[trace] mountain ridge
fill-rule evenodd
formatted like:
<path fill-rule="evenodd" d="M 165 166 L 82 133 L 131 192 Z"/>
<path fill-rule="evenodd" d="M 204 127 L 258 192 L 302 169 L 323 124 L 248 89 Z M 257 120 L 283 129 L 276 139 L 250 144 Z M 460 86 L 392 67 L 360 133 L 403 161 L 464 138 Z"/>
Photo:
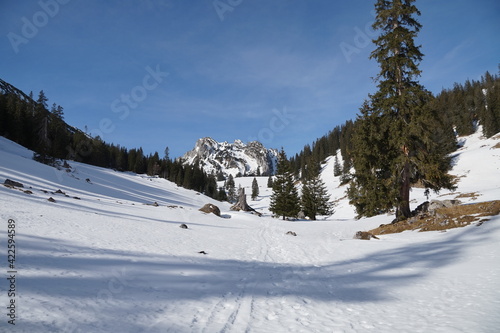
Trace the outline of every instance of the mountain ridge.
<path fill-rule="evenodd" d="M 210 137 L 205 137 L 197 140 L 193 149 L 185 153 L 181 158 L 184 164 L 191 165 L 199 164 L 202 169 L 208 174 L 219 175 L 223 175 L 224 177 L 242 175 L 240 176 L 273 175 L 276 170 L 278 151 L 272 148 L 267 148 L 261 143 L 257 141 L 252 141 L 245 144 L 241 140 L 237 139 L 232 143 L 226 141 L 219 142 Z"/>

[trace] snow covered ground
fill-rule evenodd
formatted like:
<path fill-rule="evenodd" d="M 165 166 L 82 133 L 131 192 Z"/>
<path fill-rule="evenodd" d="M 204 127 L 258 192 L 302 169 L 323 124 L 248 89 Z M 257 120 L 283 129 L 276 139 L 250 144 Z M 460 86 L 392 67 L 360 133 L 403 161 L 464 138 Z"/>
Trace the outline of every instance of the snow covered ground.
<path fill-rule="evenodd" d="M 474 225 L 445 232 L 406 232 L 382 236 L 380 240 L 364 241 L 351 239 L 356 231 L 369 229 L 391 221 L 391 216 L 354 220 L 355 213 L 344 197 L 344 189 L 333 175 L 333 158 L 325 165 L 323 175 L 334 200 L 339 199 L 335 214 L 317 221 L 284 221 L 271 218 L 268 210 L 270 191 L 266 187 L 267 177 L 258 178 L 261 196 L 255 201 L 247 200 L 251 206 L 264 213 L 263 217 L 229 210 L 229 204 L 220 203 L 161 179 L 93 167 L 70 161 L 72 173 L 35 163 L 29 151 L 0 137 L 0 182 L 8 178 L 22 183 L 32 194 L 0 185 L 0 327 L 0 332 L 498 332 L 500 321 L 500 218 L 495 217 L 479 226 Z M 456 193 L 444 192 L 432 198 L 451 199 L 461 194 L 476 193 L 459 199 L 466 203 L 500 199 L 500 149 L 492 147 L 500 140 L 484 140 L 477 134 L 463 139 L 463 146 L 457 153 L 453 173 L 462 177 Z M 223 218 L 197 211 L 207 202 L 221 207 Z M 8 239 L 15 239 L 16 261 L 8 262 Z M 253 178 L 236 178 L 236 185 L 250 187 Z M 413 190 L 415 206 L 425 199 L 421 190 Z M 9 324 L 10 303 L 15 304 L 15 325 Z M 286 235 L 287 230 L 297 232 L 297 237 Z M 178 228 L 184 222 L 189 229 Z M 13 228 L 16 236 L 7 236 Z"/>

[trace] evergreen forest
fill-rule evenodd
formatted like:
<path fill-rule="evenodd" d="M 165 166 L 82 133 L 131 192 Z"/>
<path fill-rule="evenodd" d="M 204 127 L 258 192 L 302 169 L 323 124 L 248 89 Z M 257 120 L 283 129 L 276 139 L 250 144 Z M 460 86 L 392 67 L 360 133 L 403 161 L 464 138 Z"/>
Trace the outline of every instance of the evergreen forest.
<path fill-rule="evenodd" d="M 456 137 L 465 136 L 474 133 L 478 124 L 482 125 L 483 135 L 488 138 L 500 132 L 500 75 L 495 75 L 487 72 L 478 80 L 467 80 L 463 83 L 455 83 L 452 88 L 444 89 L 430 99 L 429 106 L 436 110 L 442 122 L 440 138 L 434 138 L 439 141 L 448 152 L 454 151 L 457 147 Z M 338 166 L 344 175 L 350 170 L 353 150 L 352 141 L 353 134 L 361 124 L 355 120 L 347 120 L 344 124 L 335 126 L 333 129 L 310 144 L 306 144 L 302 150 L 290 158 L 293 171 L 297 178 L 305 177 L 308 162 L 313 158 L 319 161 L 324 161 L 327 157 L 336 155 L 339 149 L 344 162 Z"/>
<path fill-rule="evenodd" d="M 67 124 L 64 120 L 63 108 L 55 104 L 49 107 L 47 103 L 48 99 L 42 89 L 36 99 L 30 91 L 28 95 L 6 82 L 0 79 L 0 135 L 5 137 L 35 152 L 34 159 L 47 164 L 53 164 L 60 160 L 72 160 L 96 166 L 114 169 L 120 171 L 127 171 L 165 178 L 185 188 L 195 190 L 215 199 L 225 198 L 225 192 L 217 187 L 215 175 L 208 175 L 197 165 L 185 165 L 179 160 L 174 160 L 169 157 L 167 146 L 162 157 L 157 153 L 145 155 L 142 148 L 128 149 L 119 145 L 110 144 L 105 142 L 98 136 L 94 137 L 83 131 Z"/>

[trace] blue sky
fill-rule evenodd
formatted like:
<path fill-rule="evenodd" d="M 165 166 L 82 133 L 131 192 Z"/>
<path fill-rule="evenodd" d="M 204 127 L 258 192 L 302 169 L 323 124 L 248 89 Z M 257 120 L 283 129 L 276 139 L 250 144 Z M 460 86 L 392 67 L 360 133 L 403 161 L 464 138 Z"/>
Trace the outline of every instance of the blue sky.
<path fill-rule="evenodd" d="M 173 158 L 191 149 L 198 138 L 209 136 L 219 141 L 259 140 L 272 149 L 283 147 L 289 156 L 349 119 L 354 119 L 364 99 L 376 90 L 372 78 L 378 74 L 378 63 L 368 59 L 374 45 L 370 41 L 375 35 L 371 28 L 375 0 L 215 0 L 182 1 L 176 0 L 117 1 L 77 0 L 6 1 L 0 0 L 0 78 L 27 92 L 44 90 L 50 102 L 63 106 L 66 120 L 69 124 L 101 136 L 104 140 L 130 148 L 142 146 L 145 153 L 162 152 L 167 145 Z M 433 93 L 469 79 L 479 79 L 487 70 L 497 74 L 500 55 L 500 2 L 496 0 L 456 0 L 450 1 L 420 0 L 415 3 L 423 14 L 419 19 L 423 26 L 417 41 L 425 55 L 420 67 L 423 72 L 420 82 Z"/>

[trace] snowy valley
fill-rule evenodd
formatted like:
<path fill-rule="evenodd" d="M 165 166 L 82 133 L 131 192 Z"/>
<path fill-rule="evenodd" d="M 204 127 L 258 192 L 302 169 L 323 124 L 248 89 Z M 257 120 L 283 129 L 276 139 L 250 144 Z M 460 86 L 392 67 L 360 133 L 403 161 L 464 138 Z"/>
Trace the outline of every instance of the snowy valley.
<path fill-rule="evenodd" d="M 363 241 L 352 239 L 357 230 L 369 230 L 392 220 L 392 216 L 384 215 L 356 220 L 354 210 L 345 197 L 345 188 L 333 174 L 333 156 L 323 166 L 322 176 L 335 203 L 335 213 L 315 221 L 284 221 L 272 218 L 268 209 L 271 190 L 266 186 L 267 177 L 258 177 L 260 196 L 247 202 L 264 216 L 231 211 L 229 203 L 222 203 L 159 178 L 101 168 L 69 161 L 70 168 L 57 169 L 32 161 L 32 152 L 0 136 L 0 182 L 10 178 L 24 187 L 0 186 L 0 244 L 2 256 L 0 291 L 1 316 L 0 331 L 8 332 L 496 332 L 500 324 L 500 245 L 500 216 L 491 216 L 487 222 L 441 232 L 410 231 L 379 236 L 380 240 Z M 462 146 L 455 154 L 453 174 L 460 178 L 457 191 L 430 195 L 432 199 L 459 199 L 466 204 L 500 199 L 500 136 L 485 139 L 478 133 L 461 139 Z M 197 210 L 207 203 L 217 204 L 222 213 L 220 217 Z M 423 189 L 413 189 L 413 208 L 426 200 Z M 15 261 L 8 267 L 8 239 L 15 239 Z M 250 188 L 253 177 L 235 178 L 236 185 Z M 14 295 L 8 292 L 10 275 L 15 275 Z M 15 318 L 9 317 L 9 304 L 15 304 Z M 286 235 L 291 230 L 298 236 Z M 14 229 L 15 237 L 7 232 Z"/>

